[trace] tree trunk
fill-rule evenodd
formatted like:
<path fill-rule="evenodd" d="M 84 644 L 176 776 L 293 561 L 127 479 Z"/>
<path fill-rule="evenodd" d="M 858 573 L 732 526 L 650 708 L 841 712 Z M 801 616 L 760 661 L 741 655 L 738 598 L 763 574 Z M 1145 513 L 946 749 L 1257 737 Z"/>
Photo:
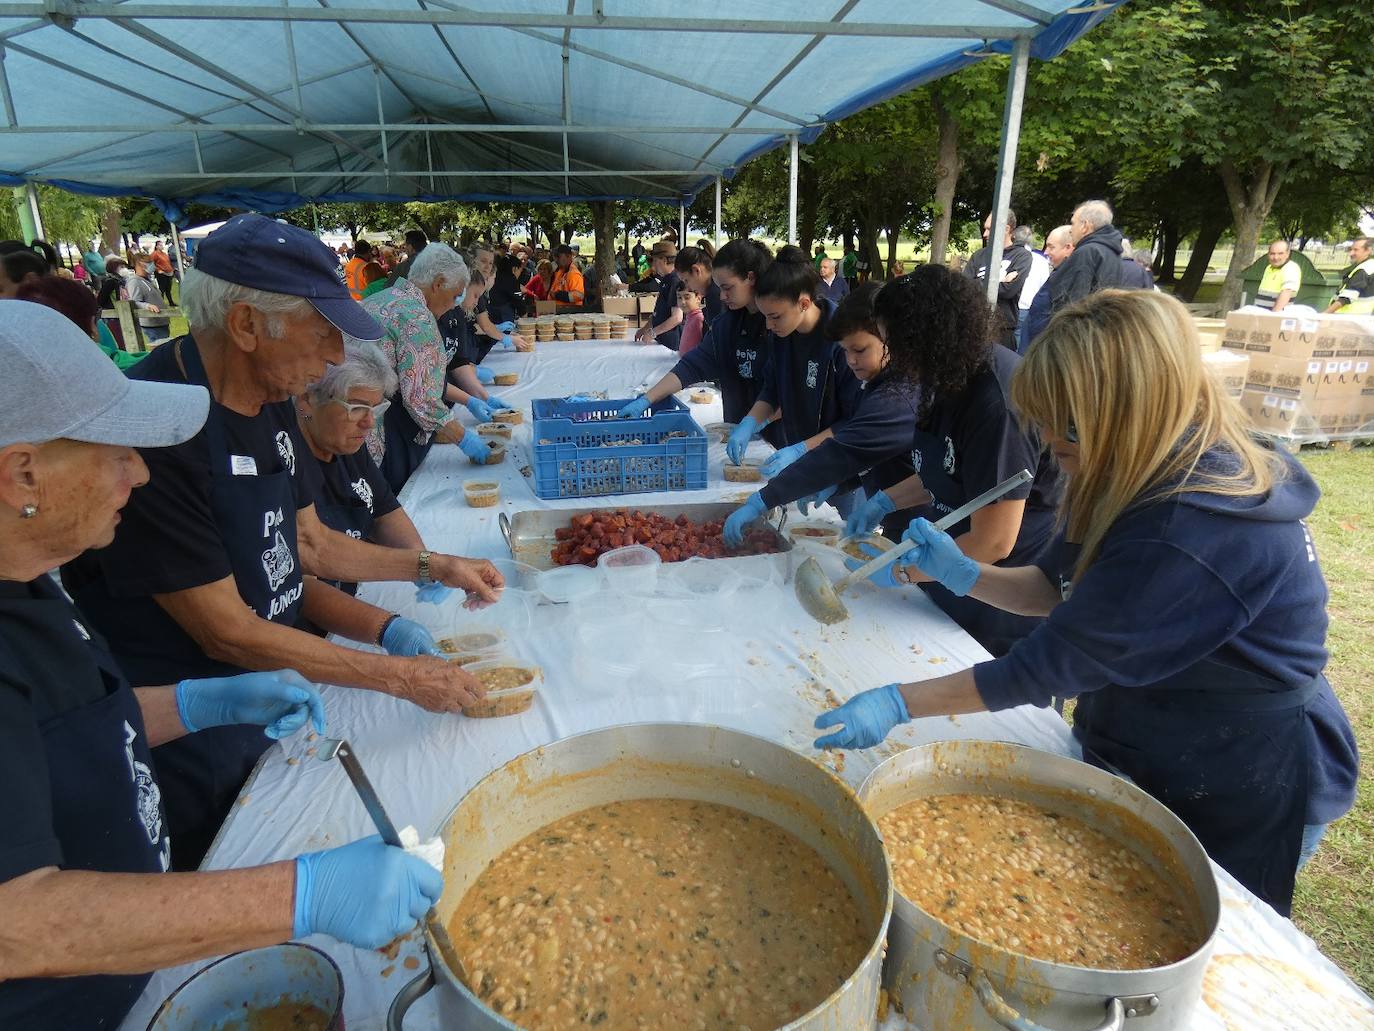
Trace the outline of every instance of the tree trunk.
<path fill-rule="evenodd" d="M 1158 283 L 1173 283 L 1176 279 L 1176 258 L 1180 235 L 1177 220 L 1169 216 L 1161 225 L 1159 249 L 1152 262 L 1154 273 Z"/>
<path fill-rule="evenodd" d="M 814 162 L 799 159 L 798 178 L 798 241 L 801 248 L 806 254 L 811 255 L 816 234 L 819 209 L 819 194 L 818 177 Z"/>
<path fill-rule="evenodd" d="M 1218 169 L 1226 190 L 1235 238 L 1235 244 L 1221 295 L 1221 311 L 1228 312 L 1238 306 L 1241 296 L 1245 270 L 1253 263 L 1263 227 L 1280 189 L 1286 170 L 1286 165 L 1262 161 L 1255 163 L 1249 171 L 1249 182 L 1230 160 L 1222 162 Z"/>
<path fill-rule="evenodd" d="M 102 240 L 106 253 L 112 253 L 117 252 L 121 237 L 121 214 L 118 206 L 112 203 L 106 211 L 102 220 L 101 230 Z"/>
<path fill-rule="evenodd" d="M 549 240 L 549 248 L 551 251 L 561 245 L 562 241 L 560 231 L 557 226 L 540 222 L 536 223 L 537 229 Z"/>
<path fill-rule="evenodd" d="M 1210 259 L 1220 238 L 1226 227 L 1225 215 L 1214 213 L 1208 216 L 1199 229 L 1188 264 L 1174 291 L 1175 296 L 1185 302 L 1192 302 L 1203 281 Z"/>
<path fill-rule="evenodd" d="M 859 254 L 869 262 L 869 279 L 883 279 L 883 272 L 881 258 L 877 243 L 878 228 L 875 221 L 870 218 L 865 218 L 860 223 L 858 228 L 859 242 Z"/>
<path fill-rule="evenodd" d="M 933 265 L 945 263 L 950 233 L 955 194 L 963 160 L 959 152 L 959 123 L 956 115 L 948 107 L 937 89 L 932 91 L 932 104 L 938 121 L 938 140 L 934 197 L 936 211 L 931 237 L 930 260 Z"/>
<path fill-rule="evenodd" d="M 617 225 L 615 201 L 590 201 L 594 237 L 595 253 L 594 275 L 599 288 L 599 296 L 603 299 L 610 294 L 610 280 L 615 271 L 615 241 Z"/>
<path fill-rule="evenodd" d="M 886 227 L 885 231 L 887 235 L 887 275 L 883 278 L 891 278 L 891 270 L 897 259 L 896 257 L 899 238 L 899 231 L 894 227 Z"/>
<path fill-rule="evenodd" d="M 854 226 L 851 224 L 845 227 L 843 231 L 843 247 L 846 254 L 855 248 L 855 239 Z"/>

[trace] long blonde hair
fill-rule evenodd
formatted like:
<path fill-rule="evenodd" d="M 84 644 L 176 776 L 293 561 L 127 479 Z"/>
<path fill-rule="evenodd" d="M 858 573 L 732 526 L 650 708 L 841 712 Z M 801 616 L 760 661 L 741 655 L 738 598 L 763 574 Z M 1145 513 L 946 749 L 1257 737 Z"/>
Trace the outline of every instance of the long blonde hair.
<path fill-rule="evenodd" d="M 1076 571 L 1080 575 L 1095 558 L 1106 533 L 1124 511 L 1139 501 L 1155 500 L 1186 491 L 1232 496 L 1265 495 L 1283 474 L 1282 460 L 1252 439 L 1247 418 L 1236 400 L 1227 396 L 1203 364 L 1196 329 L 1186 307 L 1168 295 L 1152 291 L 1103 290 L 1061 310 L 1028 351 L 1013 378 L 1010 398 L 1023 419 L 1060 438 L 1072 421 L 1078 437 L 1079 470 L 1069 478 L 1060 515 L 1068 538 L 1083 545 Z M 1234 458 L 1221 470 L 1197 471 L 1202 456 L 1213 448 L 1224 448 Z"/>

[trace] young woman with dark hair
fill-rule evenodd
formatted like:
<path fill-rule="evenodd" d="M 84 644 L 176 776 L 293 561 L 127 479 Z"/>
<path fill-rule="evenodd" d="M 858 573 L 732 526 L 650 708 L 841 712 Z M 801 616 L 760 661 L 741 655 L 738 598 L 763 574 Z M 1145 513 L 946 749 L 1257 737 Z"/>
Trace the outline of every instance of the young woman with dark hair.
<path fill-rule="evenodd" d="M 704 314 L 704 325 L 708 327 L 724 309 L 720 289 L 713 280 L 713 254 L 699 247 L 688 247 L 678 252 L 675 261 L 675 269 L 681 282 L 687 284 L 702 300 L 702 310 Z"/>
<path fill-rule="evenodd" d="M 755 302 L 755 285 L 772 262 L 772 252 L 763 244 L 748 239 L 731 241 L 721 248 L 712 264 L 711 278 L 719 289 L 724 311 L 708 327 L 700 345 L 679 360 L 670 373 L 619 412 L 622 418 L 639 418 L 654 404 L 692 384 L 713 380 L 721 386 L 724 420 L 736 423 L 746 416 L 757 398 L 771 354 L 771 340 Z"/>
<path fill-rule="evenodd" d="M 915 475 L 874 495 L 850 514 L 846 529 L 851 534 L 871 531 L 881 522 L 890 537 L 908 515 L 889 524 L 893 514 L 931 501 L 923 514 L 935 521 L 1023 468 L 1034 472 L 1034 480 L 950 529 L 963 552 L 974 560 L 1006 567 L 1026 566 L 1041 558 L 1053 535 L 1060 490 L 1060 473 L 1035 430 L 1023 425 L 1010 401 L 1010 382 L 1020 359 L 1013 351 L 993 344 L 987 304 L 977 283 L 942 266 L 925 265 L 883 287 L 874 301 L 875 320 L 890 354 L 888 373 L 920 390 L 911 455 Z M 994 655 L 1001 655 L 1039 623 L 1037 619 L 1005 612 L 970 598 L 956 596 L 938 583 L 893 579 L 902 574 L 890 566 L 874 579 L 885 587 L 917 582 L 946 613 Z"/>

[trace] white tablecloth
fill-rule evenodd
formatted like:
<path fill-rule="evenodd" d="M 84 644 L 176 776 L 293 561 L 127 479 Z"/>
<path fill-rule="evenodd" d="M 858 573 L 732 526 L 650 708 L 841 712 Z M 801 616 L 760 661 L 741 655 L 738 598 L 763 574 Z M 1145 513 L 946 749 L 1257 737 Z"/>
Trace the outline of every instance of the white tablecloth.
<path fill-rule="evenodd" d="M 811 748 L 811 722 L 819 710 L 871 686 L 944 674 L 987 658 L 986 653 L 917 591 L 903 598 L 864 584 L 846 598 L 851 619 L 826 628 L 807 617 L 782 579 L 787 564 L 779 559 L 777 582 L 734 594 L 716 614 L 729 629 L 685 637 L 657 625 L 641 603 L 621 615 L 645 620 L 656 660 L 626 681 L 610 681 L 586 667 L 590 652 L 577 636 L 590 610 L 518 603 L 514 598 L 465 618 L 470 624 L 495 623 L 510 632 L 512 654 L 542 666 L 546 678 L 534 707 L 522 715 L 490 721 L 435 715 L 373 692 L 325 687 L 329 733 L 349 738 L 395 822 L 433 832 L 462 795 L 487 773 L 521 753 L 578 732 L 630 721 L 700 721 L 719 723 L 773 738 L 828 764 L 856 788 L 877 762 L 909 745 L 959 737 L 1012 741 L 1077 757 L 1078 751 L 1064 723 L 1053 711 L 1025 707 L 1005 712 L 915 721 L 871 751 L 821 755 Z M 1224 891 L 1222 932 L 1192 1027 L 1209 1029 L 1374 1027 L 1374 1006 L 1296 929 L 1218 870 Z M 374 831 L 340 767 L 315 760 L 312 736 L 301 734 L 272 748 L 241 796 L 206 864 L 217 869 L 262 863 L 344 843 Z M 539 501 L 521 468 L 529 465 L 530 424 L 519 427 L 506 462 L 478 472 L 454 446 L 435 446 L 401 498 L 431 549 L 494 559 L 510 555 L 497 526 L 497 512 L 572 505 Z M 530 399 L 596 389 L 620 398 L 657 379 L 675 360 L 667 349 L 618 341 L 546 344 L 534 355 L 492 355 L 486 364 L 495 371 L 519 371 L 518 385 L 494 390 L 527 410 Z M 346 1018 L 350 1031 L 380 1029 L 394 994 L 426 960 L 417 935 L 393 959 L 318 937 L 311 940 L 338 961 L 346 980 Z M 157 1004 L 201 963 L 157 973 L 123 1027 L 142 1031 Z M 672 495 L 672 500 L 709 501 L 744 498 L 752 488 L 722 481 L 723 446 L 712 445 L 708 489 Z M 365 585 L 364 599 L 433 622 L 434 606 L 417 606 L 409 584 Z M 476 476 L 501 482 L 502 498 L 498 508 L 468 509 L 461 495 L 462 481 Z M 412 1008 L 406 1028 L 423 1031 L 437 1025 L 427 998 Z M 586 503 L 633 507 L 665 500 L 659 494 L 614 497 Z M 689 406 L 703 426 L 720 418 L 719 402 Z M 828 568 L 838 576 L 844 568 L 832 558 Z M 759 458 L 770 449 L 756 441 Z"/>

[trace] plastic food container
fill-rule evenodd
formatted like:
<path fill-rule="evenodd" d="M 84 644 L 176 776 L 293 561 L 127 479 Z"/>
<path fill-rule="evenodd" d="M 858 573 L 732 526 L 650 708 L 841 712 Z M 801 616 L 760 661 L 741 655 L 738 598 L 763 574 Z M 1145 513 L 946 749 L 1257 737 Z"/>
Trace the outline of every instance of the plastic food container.
<path fill-rule="evenodd" d="M 709 603 L 720 603 L 735 593 L 741 585 L 741 577 L 721 561 L 701 558 L 692 558 L 682 562 L 670 564 L 664 572 L 671 586 L 683 595 Z"/>
<path fill-rule="evenodd" d="M 496 481 L 470 480 L 464 483 L 463 489 L 465 498 L 469 506 L 482 508 L 495 506 L 499 502 L 500 496 L 500 486 Z"/>
<path fill-rule="evenodd" d="M 542 672 L 539 668 L 499 654 L 491 658 L 466 665 L 464 670 L 480 680 L 486 689 L 486 697 L 463 708 L 464 715 L 476 718 L 490 718 L 517 714 L 530 709 L 542 678 Z"/>
<path fill-rule="evenodd" d="M 708 424 L 703 428 L 708 437 L 715 443 L 717 439 L 722 443 L 728 441 L 729 436 L 737 428 L 737 424 L 733 423 L 720 422 Z"/>
<path fill-rule="evenodd" d="M 831 524 L 805 523 L 788 528 L 789 535 L 794 542 L 800 543 L 822 545 L 834 545 L 841 537 L 841 527 Z"/>
<path fill-rule="evenodd" d="M 501 386 L 508 386 L 515 385 L 519 379 L 518 373 L 509 372 L 511 373 L 500 373 L 494 374 L 494 385 Z"/>
<path fill-rule="evenodd" d="M 636 544 L 606 552 L 599 557 L 597 565 L 604 583 L 612 590 L 635 593 L 652 593 L 656 587 L 661 560 L 658 554 L 644 545 Z"/>
<path fill-rule="evenodd" d="M 723 470 L 724 480 L 732 482 L 761 482 L 764 478 L 761 465 L 756 463 L 744 462 L 739 465 L 723 464 Z"/>
<path fill-rule="evenodd" d="M 501 440 L 488 440 L 487 445 L 489 453 L 485 463 L 478 463 L 474 461 L 472 464 L 479 465 L 493 465 L 502 463 L 506 456 L 506 445 Z"/>
<path fill-rule="evenodd" d="M 692 392 L 689 396 L 691 403 L 698 404 L 711 404 L 715 399 L 715 395 L 712 391 L 706 390 L 697 390 Z"/>
<path fill-rule="evenodd" d="M 477 426 L 477 432 L 479 436 L 490 439 L 495 438 L 510 440 L 513 435 L 513 425 L 506 423 L 491 422 L 493 423 L 484 423 Z"/>
<path fill-rule="evenodd" d="M 590 567 L 578 565 L 570 565 L 547 570 L 540 573 L 538 577 L 538 589 L 548 601 L 556 603 L 566 603 L 595 593 L 599 587 L 599 576 L 597 571 Z"/>
<path fill-rule="evenodd" d="M 627 687 L 629 682 L 652 671 L 655 658 L 654 649 L 650 639 L 648 619 L 643 609 L 618 606 L 614 599 L 606 598 L 606 603 L 587 607 L 592 610 L 577 620 L 574 641 L 574 669 L 580 691 L 592 696 L 614 694 Z"/>
<path fill-rule="evenodd" d="M 523 412 L 515 409 L 502 409 L 492 411 L 493 421 L 514 425 L 518 425 L 524 422 Z"/>
<path fill-rule="evenodd" d="M 474 661 L 472 656 L 488 656 L 498 653 L 506 644 L 506 635 L 501 628 L 492 624 L 473 624 L 459 618 L 444 636 L 437 636 L 436 644 L 446 656 L 466 658 L 468 662 Z"/>

